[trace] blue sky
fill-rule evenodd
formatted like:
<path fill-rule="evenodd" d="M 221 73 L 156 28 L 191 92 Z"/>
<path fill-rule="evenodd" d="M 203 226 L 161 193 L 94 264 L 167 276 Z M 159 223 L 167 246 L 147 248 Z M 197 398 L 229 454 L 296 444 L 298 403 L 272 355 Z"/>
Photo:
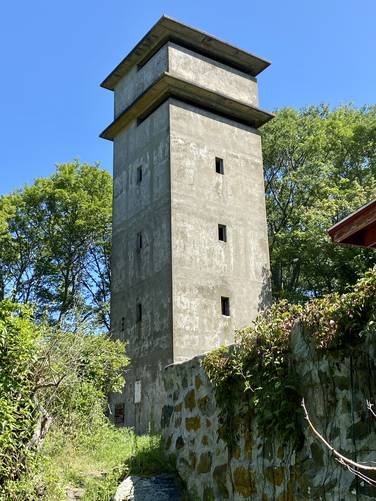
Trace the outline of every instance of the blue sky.
<path fill-rule="evenodd" d="M 56 163 L 68 162 L 76 158 L 89 162 L 99 161 L 103 167 L 112 170 L 112 143 L 98 138 L 98 134 L 112 120 L 113 100 L 112 93 L 99 87 L 100 82 L 164 13 L 272 61 L 272 66 L 259 76 L 260 106 L 270 110 L 285 106 L 299 107 L 326 102 L 334 106 L 352 101 L 356 106 L 376 103 L 376 28 L 376 0 L 232 0 L 170 1 L 146 0 L 73 0 L 55 1 L 47 0 L 7 1 L 0 6 L 0 39 L 1 71 L 0 88 L 1 132 L 0 194 L 32 182 L 33 178 L 52 174 Z"/>

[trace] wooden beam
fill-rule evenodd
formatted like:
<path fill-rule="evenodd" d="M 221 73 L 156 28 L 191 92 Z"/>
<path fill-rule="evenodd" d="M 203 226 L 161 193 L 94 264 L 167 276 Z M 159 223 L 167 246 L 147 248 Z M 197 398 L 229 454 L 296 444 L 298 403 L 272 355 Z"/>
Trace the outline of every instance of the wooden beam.
<path fill-rule="evenodd" d="M 358 244 L 357 240 L 367 229 L 373 227 L 376 223 L 376 199 L 370 203 L 347 217 L 332 227 L 328 232 L 334 243 L 341 243 Z"/>
<path fill-rule="evenodd" d="M 370 228 L 366 230 L 365 230 L 363 238 L 363 246 L 369 248 L 376 247 L 376 224 Z"/>

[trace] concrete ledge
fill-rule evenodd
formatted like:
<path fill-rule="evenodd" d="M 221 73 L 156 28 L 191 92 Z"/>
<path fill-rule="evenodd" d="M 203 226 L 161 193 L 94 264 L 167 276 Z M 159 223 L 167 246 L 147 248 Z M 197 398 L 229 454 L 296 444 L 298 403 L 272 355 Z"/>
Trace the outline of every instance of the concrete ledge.
<path fill-rule="evenodd" d="M 160 19 L 132 50 L 116 67 L 105 79 L 100 85 L 106 89 L 113 90 L 120 79 L 135 65 L 143 66 L 151 58 L 158 49 L 168 41 L 172 41 L 221 62 L 245 72 L 253 76 L 258 74 L 270 65 L 270 62 L 260 58 L 254 55 L 218 39 L 204 32 L 198 30 L 166 16 L 162 16 Z"/>
<path fill-rule="evenodd" d="M 251 127 L 258 128 L 273 118 L 274 114 L 265 111 L 229 97 L 225 95 L 218 93 L 183 79 L 172 76 L 169 72 L 164 72 L 158 80 L 152 85 L 115 119 L 99 136 L 105 139 L 113 140 L 118 133 L 131 122 L 136 119 L 141 121 L 145 119 L 170 96 L 206 110 L 223 116 Z"/>

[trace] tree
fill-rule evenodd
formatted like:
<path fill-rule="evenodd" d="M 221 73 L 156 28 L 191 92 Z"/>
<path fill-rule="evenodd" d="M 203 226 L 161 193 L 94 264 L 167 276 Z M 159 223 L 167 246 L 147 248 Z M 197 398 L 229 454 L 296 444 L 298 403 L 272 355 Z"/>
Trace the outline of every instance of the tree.
<path fill-rule="evenodd" d="M 333 111 L 326 106 L 313 106 L 299 111 L 289 108 L 281 109 L 273 120 L 262 128 L 265 181 L 273 293 L 275 297 L 299 301 L 336 291 L 342 291 L 376 262 L 376 254 L 365 250 L 332 245 L 326 231 L 345 216 L 376 197 L 376 107 L 356 109 L 346 105 Z"/>
<path fill-rule="evenodd" d="M 110 258 L 111 248 L 112 180 L 110 174 L 96 166 L 76 162 L 58 165 L 55 173 L 50 178 L 39 178 L 30 186 L 0 198 L 0 297 L 24 304 L 33 303 L 36 307 L 36 313 L 40 318 L 46 310 L 50 321 L 70 329 L 87 324 L 109 330 Z"/>
<path fill-rule="evenodd" d="M 275 297 L 299 301 L 334 291 L 342 291 L 376 262 L 375 254 L 364 250 L 331 245 L 327 233 L 328 228 L 350 213 L 376 196 L 376 107 L 356 109 L 346 105 L 333 111 L 326 106 L 314 106 L 298 111 L 290 108 L 280 109 L 275 119 L 262 127 L 266 195 L 273 291 Z M 0 299 L 5 297 L 21 303 L 35 303 L 40 317 L 47 308 L 50 321 L 74 329 L 84 324 L 110 329 L 109 311 L 112 198 L 112 178 L 107 172 L 95 166 L 74 162 L 58 165 L 55 174 L 49 178 L 37 179 L 33 185 L 0 198 Z"/>
<path fill-rule="evenodd" d="M 0 302 L 0 362 L 1 366 L 0 389 L 0 420 L 1 424 L 0 445 L 0 499 L 20 499 L 12 497 L 10 493 L 26 468 L 30 466 L 51 424 L 68 433 L 93 428 L 105 419 L 103 413 L 107 400 L 107 393 L 121 390 L 124 384 L 124 372 L 130 361 L 125 354 L 125 344 L 119 340 L 111 340 L 107 334 L 88 335 L 79 331 L 74 333 L 62 331 L 34 318 L 32 308 L 5 300 Z"/>

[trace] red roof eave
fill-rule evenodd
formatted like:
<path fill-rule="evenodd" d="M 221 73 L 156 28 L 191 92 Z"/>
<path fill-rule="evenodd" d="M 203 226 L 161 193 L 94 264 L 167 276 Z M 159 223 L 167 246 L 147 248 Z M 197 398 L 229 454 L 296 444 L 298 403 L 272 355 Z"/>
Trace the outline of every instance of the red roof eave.
<path fill-rule="evenodd" d="M 345 244 L 369 248 L 376 247 L 376 199 L 351 214 L 332 227 L 328 231 L 333 243 Z"/>

